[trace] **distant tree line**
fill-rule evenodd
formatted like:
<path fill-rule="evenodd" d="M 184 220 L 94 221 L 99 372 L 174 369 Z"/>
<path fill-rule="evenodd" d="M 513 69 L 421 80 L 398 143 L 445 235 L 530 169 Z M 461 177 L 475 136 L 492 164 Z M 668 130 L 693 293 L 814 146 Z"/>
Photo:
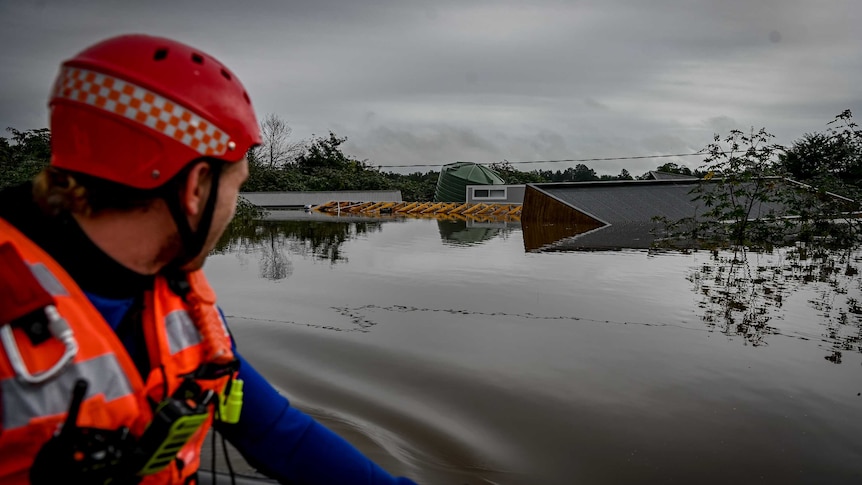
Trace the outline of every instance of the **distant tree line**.
<path fill-rule="evenodd" d="M 290 141 L 291 129 L 281 118 L 270 114 L 261 123 L 263 143 L 248 152 L 250 175 L 242 190 L 249 192 L 284 191 L 385 190 L 400 190 L 405 201 L 433 201 L 439 171 L 433 170 L 403 174 L 382 171 L 367 161 L 348 156 L 342 151 L 342 145 L 348 140 L 331 132 L 326 136 L 314 136 L 308 141 L 294 142 Z M 27 181 L 50 162 L 50 132 L 46 128 L 20 131 L 9 127 L 10 138 L 0 137 L 0 188 Z M 634 178 L 625 168 L 618 175 L 597 175 L 593 169 L 583 164 L 561 170 L 544 170 L 522 171 L 516 169 L 506 160 L 489 165 L 509 184 L 552 182 L 577 182 L 601 180 L 630 180 Z M 684 166 L 669 163 L 656 167 L 658 171 L 699 175 Z M 648 177 L 647 173 L 637 178 Z"/>
<path fill-rule="evenodd" d="M 341 146 L 347 141 L 347 137 L 340 137 L 331 132 L 326 136 L 314 136 L 308 141 L 296 143 L 289 142 L 290 129 L 276 115 L 267 115 L 262 123 L 263 143 L 248 152 L 250 176 L 241 190 L 251 192 L 280 191 L 388 190 L 401 190 L 403 200 L 432 200 L 439 172 L 400 174 L 382 171 L 365 161 L 346 155 Z"/>
<path fill-rule="evenodd" d="M 397 190 L 401 190 L 403 200 L 432 201 L 439 172 L 434 170 L 404 174 L 382 171 L 366 160 L 359 160 L 344 153 L 343 144 L 348 140 L 331 132 L 326 136 L 313 136 L 308 140 L 296 142 L 290 140 L 291 130 L 287 123 L 276 115 L 265 115 L 261 124 L 263 144 L 249 151 L 250 177 L 241 190 L 249 191 Z M 767 159 L 761 164 L 762 174 L 785 176 L 823 190 L 858 199 L 862 185 L 862 138 L 849 110 L 844 112 L 828 125 L 826 131 L 805 134 L 790 147 L 771 146 Z M 27 181 L 47 164 L 50 158 L 50 132 L 47 128 L 26 130 L 8 128 L 9 137 L 0 137 L 0 188 Z M 542 170 L 520 171 L 506 160 L 489 165 L 509 184 L 552 182 L 569 182 L 646 179 L 650 172 L 634 177 L 625 168 L 617 175 L 597 175 L 593 169 L 583 164 L 561 170 Z M 658 166 L 657 171 L 702 177 L 716 172 L 715 162 L 725 148 L 709 145 L 704 150 L 704 165 L 694 170 L 671 162 Z M 738 170 L 751 174 L 751 168 L 726 166 L 723 170 Z"/>

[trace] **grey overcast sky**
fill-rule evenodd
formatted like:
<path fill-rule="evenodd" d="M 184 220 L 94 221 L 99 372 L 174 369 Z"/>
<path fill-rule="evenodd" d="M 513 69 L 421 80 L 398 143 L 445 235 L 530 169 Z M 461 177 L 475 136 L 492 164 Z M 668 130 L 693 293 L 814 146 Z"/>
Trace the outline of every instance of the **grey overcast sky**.
<path fill-rule="evenodd" d="M 0 127 L 32 128 L 47 126 L 46 97 L 60 62 L 92 43 L 117 34 L 136 32 L 169 37 L 192 45 L 217 57 L 243 80 L 260 117 L 273 112 L 290 123 L 295 141 L 332 132 L 349 138 L 344 152 L 377 165 L 444 164 L 459 160 L 487 163 L 503 160 L 572 159 L 696 152 L 710 142 L 713 134 L 764 126 L 786 145 L 806 132 L 819 131 L 844 108 L 862 116 L 862 0 L 511 0 L 483 1 L 335 0 L 235 1 L 209 0 L 133 1 L 83 0 L 0 0 Z M 636 176 L 669 160 L 694 168 L 702 164 L 701 156 L 672 159 L 585 162 L 599 173 L 616 174 L 624 167 Z M 564 169 L 574 163 L 515 165 L 521 169 Z"/>

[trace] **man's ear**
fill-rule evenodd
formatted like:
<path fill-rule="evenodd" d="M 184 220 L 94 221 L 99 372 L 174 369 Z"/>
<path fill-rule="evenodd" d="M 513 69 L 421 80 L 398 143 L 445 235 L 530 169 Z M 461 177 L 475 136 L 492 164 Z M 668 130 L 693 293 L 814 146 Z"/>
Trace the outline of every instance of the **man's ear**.
<path fill-rule="evenodd" d="M 194 164 L 189 171 L 184 184 L 182 185 L 181 204 L 186 213 L 191 216 L 198 216 L 203 210 L 209 194 L 212 177 L 210 167 L 208 163 L 202 161 Z"/>

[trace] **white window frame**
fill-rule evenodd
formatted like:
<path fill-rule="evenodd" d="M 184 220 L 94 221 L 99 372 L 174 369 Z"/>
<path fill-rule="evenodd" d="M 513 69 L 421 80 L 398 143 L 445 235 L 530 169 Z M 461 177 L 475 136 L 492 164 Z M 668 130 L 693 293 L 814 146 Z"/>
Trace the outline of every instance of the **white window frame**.
<path fill-rule="evenodd" d="M 472 200 L 480 201 L 493 200 L 506 200 L 508 192 L 507 191 L 508 188 L 504 186 L 499 188 L 495 186 L 486 186 L 484 187 L 471 187 L 472 191 Z M 480 191 L 487 191 L 489 195 L 485 196 L 478 196 L 476 193 Z M 502 192 L 502 196 L 492 194 L 497 191 Z"/>

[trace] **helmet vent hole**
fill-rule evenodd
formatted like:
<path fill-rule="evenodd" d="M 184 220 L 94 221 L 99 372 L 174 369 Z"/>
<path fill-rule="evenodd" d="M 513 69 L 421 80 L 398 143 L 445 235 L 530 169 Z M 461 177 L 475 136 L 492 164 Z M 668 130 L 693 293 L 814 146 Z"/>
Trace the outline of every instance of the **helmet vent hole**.
<path fill-rule="evenodd" d="M 231 75 L 226 70 L 222 68 L 221 70 L 221 74 L 226 80 L 230 81 L 231 79 Z"/>
<path fill-rule="evenodd" d="M 203 64 L 204 59 L 203 58 L 200 54 L 196 53 L 192 53 L 191 57 L 192 61 L 198 64 Z"/>
<path fill-rule="evenodd" d="M 246 101 L 249 105 L 251 104 L 250 99 L 246 92 L 244 90 L 243 92 L 243 96 Z"/>
<path fill-rule="evenodd" d="M 160 48 L 155 51 L 153 58 L 156 61 L 160 61 L 166 58 L 168 53 L 168 49 L 166 48 Z"/>

